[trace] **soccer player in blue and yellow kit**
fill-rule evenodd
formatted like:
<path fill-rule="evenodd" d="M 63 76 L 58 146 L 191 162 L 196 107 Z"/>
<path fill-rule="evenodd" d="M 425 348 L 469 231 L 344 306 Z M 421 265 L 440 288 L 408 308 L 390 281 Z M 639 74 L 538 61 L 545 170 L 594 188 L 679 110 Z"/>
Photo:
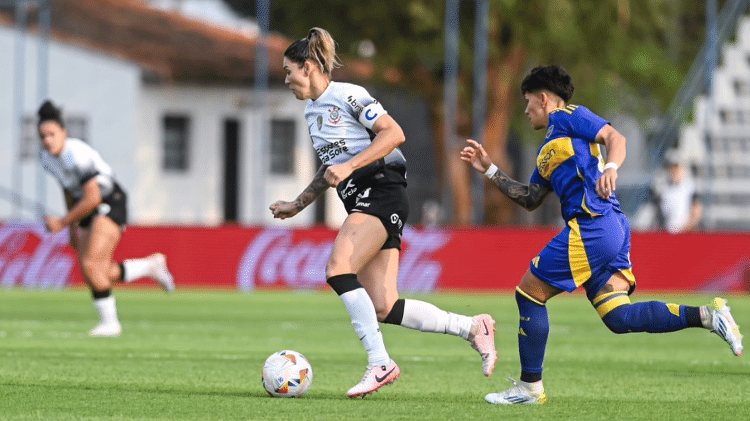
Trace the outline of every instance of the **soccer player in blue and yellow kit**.
<path fill-rule="evenodd" d="M 521 90 L 527 102 L 525 112 L 535 130 L 546 129 L 545 139 L 538 153 L 536 167 L 528 185 L 513 180 L 495 166 L 481 145 L 471 139 L 461 153 L 461 158 L 486 175 L 502 193 L 528 210 L 536 209 L 551 191 L 558 195 L 566 227 L 534 258 L 516 290 L 516 299 L 520 315 L 520 327 L 518 337 L 521 371 L 520 381 L 513 381 L 514 386 L 504 392 L 487 394 L 486 401 L 495 404 L 541 404 L 547 401 L 542 382 L 542 369 L 549 329 L 549 321 L 545 302 L 563 291 L 571 292 L 582 285 L 587 296 L 607 327 L 615 333 L 644 332 L 670 332 L 692 327 L 702 327 L 713 331 L 727 342 L 736 356 L 742 355 L 741 334 L 723 298 L 715 298 L 708 306 L 694 307 L 655 301 L 631 303 L 629 296 L 634 291 L 636 284 L 630 260 L 630 226 L 615 195 L 617 171 L 624 161 L 626 153 L 626 139 L 606 121 L 585 107 L 567 104 L 575 90 L 571 78 L 561 66 L 536 67 L 523 80 Z M 604 162 L 600 145 L 606 146 L 608 163 Z"/>

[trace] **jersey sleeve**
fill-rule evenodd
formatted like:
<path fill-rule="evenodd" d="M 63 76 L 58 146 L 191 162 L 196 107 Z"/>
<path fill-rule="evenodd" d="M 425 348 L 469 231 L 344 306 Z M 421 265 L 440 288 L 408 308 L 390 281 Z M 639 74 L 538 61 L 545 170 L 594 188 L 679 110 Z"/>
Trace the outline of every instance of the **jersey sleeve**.
<path fill-rule="evenodd" d="M 387 114 L 387 112 L 378 101 L 371 96 L 363 87 L 354 85 L 347 93 L 346 100 L 352 114 L 362 125 L 371 130 L 375 122 L 383 115 Z"/>
<path fill-rule="evenodd" d="M 571 133 L 571 137 L 581 138 L 593 143 L 596 137 L 601 128 L 610 123 L 608 121 L 595 114 L 585 107 L 580 107 L 568 117 Z"/>
<path fill-rule="evenodd" d="M 538 167 L 536 168 L 535 168 L 530 179 L 530 183 L 537 184 L 547 187 L 549 190 L 553 190 L 552 189 L 550 182 L 542 177 L 539 171 Z"/>

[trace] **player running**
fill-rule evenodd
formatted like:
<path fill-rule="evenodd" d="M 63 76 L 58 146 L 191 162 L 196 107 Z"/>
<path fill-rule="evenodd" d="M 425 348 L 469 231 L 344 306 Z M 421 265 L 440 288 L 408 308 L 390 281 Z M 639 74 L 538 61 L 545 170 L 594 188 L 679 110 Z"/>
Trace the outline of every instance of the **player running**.
<path fill-rule="evenodd" d="M 335 42 L 327 31 L 312 27 L 307 37 L 292 43 L 285 52 L 283 62 L 287 85 L 298 99 L 307 101 L 305 115 L 314 147 L 323 164 L 307 188 L 293 202 L 278 201 L 269 206 L 275 218 L 283 219 L 293 217 L 331 187 L 335 187 L 348 215 L 337 235 L 326 268 L 327 282 L 340 297 L 351 317 L 352 323 L 368 354 L 368 365 L 362 380 L 348 391 L 348 397 L 365 396 L 394 381 L 400 376 L 400 369 L 387 353 L 378 322 L 398 325 L 426 332 L 445 333 L 465 338 L 481 356 L 484 375 L 491 376 L 497 357 L 494 343 L 495 321 L 487 314 L 470 317 L 447 312 L 423 301 L 399 298 L 397 283 L 402 230 L 408 215 L 408 204 L 406 192 L 406 162 L 398 146 L 406 140 L 401 128 L 382 106 L 361 86 L 331 81 L 332 69 L 340 66 L 335 50 Z"/>
<path fill-rule="evenodd" d="M 487 394 L 486 401 L 495 404 L 541 404 L 547 401 L 542 382 L 542 369 L 549 329 L 546 301 L 564 291 L 571 292 L 583 285 L 589 299 L 607 327 L 615 333 L 644 332 L 670 332 L 692 327 L 703 327 L 717 334 L 729 344 L 733 353 L 739 357 L 743 352 L 742 336 L 723 298 L 716 298 L 707 306 L 695 307 L 654 301 L 631 303 L 629 297 L 636 285 L 629 256 L 630 248 L 630 227 L 615 194 L 617 171 L 624 161 L 626 153 L 626 139 L 603 119 L 584 107 L 567 104 L 575 91 L 571 78 L 561 66 L 535 67 L 522 82 L 521 91 L 527 102 L 525 112 L 535 130 L 546 129 L 545 139 L 538 153 L 536 167 L 528 184 L 523 184 L 512 179 L 495 166 L 481 145 L 471 139 L 460 154 L 461 158 L 490 178 L 497 188 L 512 200 L 528 210 L 536 209 L 550 192 L 557 194 L 561 202 L 562 214 L 567 226 L 531 261 L 529 269 L 520 282 L 515 295 L 520 315 L 520 326 L 518 338 L 521 367 L 521 379 L 505 392 Z M 604 162 L 600 148 L 602 144 L 606 146 L 608 163 Z"/>
<path fill-rule="evenodd" d="M 168 292 L 174 290 L 173 278 L 167 267 L 165 256 L 159 252 L 144 258 L 128 259 L 121 262 L 113 262 L 113 253 L 121 237 L 126 221 L 126 195 L 114 178 L 112 169 L 93 148 L 81 140 L 68 137 L 60 109 L 47 100 L 38 111 L 39 120 L 38 129 L 44 150 L 40 154 L 41 166 L 58 180 L 63 189 L 68 211 L 62 218 L 51 216 L 44 218 L 49 232 L 56 233 L 68 226 L 71 246 L 76 250 L 84 279 L 93 294 L 94 304 L 100 315 L 100 323 L 89 332 L 90 336 L 107 337 L 120 335 L 121 327 L 118 317 L 114 297 L 111 292 L 113 283 L 128 283 L 146 276 L 152 277 Z"/>

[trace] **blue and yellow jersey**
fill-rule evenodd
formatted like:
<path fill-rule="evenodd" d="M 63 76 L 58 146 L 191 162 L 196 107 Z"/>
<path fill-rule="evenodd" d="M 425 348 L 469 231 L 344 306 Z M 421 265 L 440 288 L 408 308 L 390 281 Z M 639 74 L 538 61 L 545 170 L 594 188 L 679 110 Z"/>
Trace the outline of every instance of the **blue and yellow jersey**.
<path fill-rule="evenodd" d="M 609 122 L 596 115 L 584 106 L 569 105 L 564 108 L 552 111 L 549 116 L 549 123 L 544 142 L 538 151 L 537 164 L 529 182 L 543 185 L 555 192 L 560 199 L 563 217 L 566 222 L 579 215 L 587 215 L 592 216 L 601 215 L 610 210 L 620 211 L 620 205 L 614 193 L 609 199 L 601 199 L 596 192 L 596 182 L 601 175 L 605 164 L 599 144 L 595 143 L 595 138 L 599 131 Z"/>

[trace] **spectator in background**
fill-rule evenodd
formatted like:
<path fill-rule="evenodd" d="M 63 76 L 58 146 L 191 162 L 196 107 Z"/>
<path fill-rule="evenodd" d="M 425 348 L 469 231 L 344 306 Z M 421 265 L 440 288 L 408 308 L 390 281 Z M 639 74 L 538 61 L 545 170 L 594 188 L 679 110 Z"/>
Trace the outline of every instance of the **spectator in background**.
<path fill-rule="evenodd" d="M 678 150 L 672 149 L 665 154 L 665 172 L 656 177 L 651 189 L 651 195 L 656 211 L 656 220 L 657 226 L 673 234 L 687 232 L 696 229 L 702 217 L 702 205 L 690 170 Z"/>

